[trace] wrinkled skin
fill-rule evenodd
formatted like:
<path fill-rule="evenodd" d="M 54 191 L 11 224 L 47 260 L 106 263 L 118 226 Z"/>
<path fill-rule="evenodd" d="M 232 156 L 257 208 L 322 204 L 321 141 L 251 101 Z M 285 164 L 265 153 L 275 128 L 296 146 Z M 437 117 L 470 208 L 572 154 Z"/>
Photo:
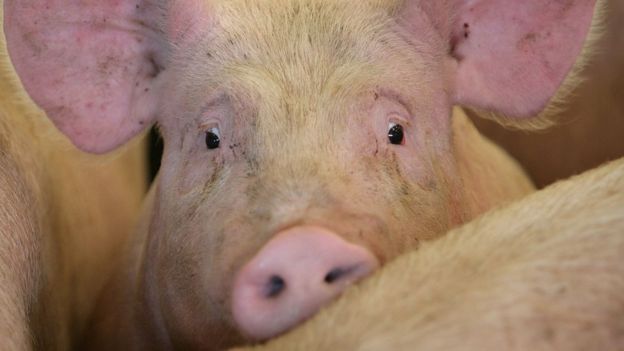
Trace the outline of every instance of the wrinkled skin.
<path fill-rule="evenodd" d="M 214 349 L 245 341 L 231 314 L 233 276 L 279 231 L 303 225 L 314 225 L 329 229 L 347 241 L 367 249 L 382 264 L 501 203 L 524 195 L 532 188 L 517 165 L 476 133 L 461 111 L 452 114 L 454 104 L 474 106 L 525 119 L 541 113 L 561 86 L 569 84 L 567 77 L 583 47 L 593 17 L 593 1 L 549 5 L 537 0 L 527 4 L 527 19 L 508 22 L 497 47 L 487 46 L 488 34 L 500 26 L 499 18 L 515 18 L 515 9 L 493 0 L 473 5 L 460 1 L 376 1 L 348 2 L 327 0 L 272 2 L 184 0 L 157 4 L 147 1 L 72 3 L 57 1 L 43 7 L 34 1 L 7 2 L 7 37 L 13 62 L 31 96 L 80 149 L 102 153 L 117 147 L 150 123 L 158 122 L 165 142 L 162 170 L 150 196 L 139 233 L 127 249 L 125 262 L 103 296 L 85 344 L 102 349 Z M 389 142 L 388 133 L 391 122 L 404 126 L 405 139 L 396 145 Z M 218 129 L 220 148 L 207 149 L 206 133 Z"/>
<path fill-rule="evenodd" d="M 100 291 L 113 270 L 115 258 L 134 227 L 146 188 L 143 144 L 137 141 L 110 156 L 97 158 L 77 150 L 28 99 L 10 67 L 4 42 L 0 41 L 0 348 L 9 351 L 42 350 L 68 350 L 74 348 L 83 333 Z"/>
<path fill-rule="evenodd" d="M 489 350 L 621 350 L 624 343 L 624 295 L 624 267 L 621 262 L 624 252 L 624 158 L 566 181 L 558 183 L 501 209 L 491 212 L 435 241 L 397 259 L 359 287 L 344 294 L 339 301 L 296 330 L 266 345 L 249 349 L 258 350 Z"/>

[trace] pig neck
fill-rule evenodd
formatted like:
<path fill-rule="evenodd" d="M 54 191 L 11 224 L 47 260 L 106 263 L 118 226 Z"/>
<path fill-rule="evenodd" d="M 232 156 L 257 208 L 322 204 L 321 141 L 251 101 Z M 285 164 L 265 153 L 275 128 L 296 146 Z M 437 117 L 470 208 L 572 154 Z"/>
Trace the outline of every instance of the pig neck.
<path fill-rule="evenodd" d="M 452 120 L 453 147 L 463 188 L 463 197 L 461 205 L 465 212 L 465 218 L 469 220 L 476 217 L 494 207 L 513 200 L 518 199 L 534 191 L 535 187 L 523 169 L 509 154 L 479 133 L 462 109 L 454 108 Z"/>
<path fill-rule="evenodd" d="M 138 214 L 145 187 L 144 167 L 140 142 L 110 156 L 98 157 L 87 155 L 77 150 L 27 98 L 11 68 L 4 43 L 0 39 L 0 165 L 4 172 L 0 172 L 0 178 L 9 183 L 8 189 L 18 193 L 15 212 L 18 220 L 31 230 L 27 232 L 0 232 L 0 242 L 15 242 L 19 244 L 0 260 L 0 277 L 4 274 L 9 284 L 15 281 L 17 286 L 5 288 L 3 280 L 0 295 L 13 289 L 14 307 L 18 310 L 10 328 L 25 335 L 26 344 L 35 344 L 37 348 L 60 350 L 72 348 L 81 333 L 94 306 L 95 299 L 109 274 L 109 264 L 128 235 Z M 4 318 L 4 308 L 0 305 L 0 319 Z M 7 206 L 0 203 L 0 214 Z M 0 187 L 0 202 L 4 195 Z"/>

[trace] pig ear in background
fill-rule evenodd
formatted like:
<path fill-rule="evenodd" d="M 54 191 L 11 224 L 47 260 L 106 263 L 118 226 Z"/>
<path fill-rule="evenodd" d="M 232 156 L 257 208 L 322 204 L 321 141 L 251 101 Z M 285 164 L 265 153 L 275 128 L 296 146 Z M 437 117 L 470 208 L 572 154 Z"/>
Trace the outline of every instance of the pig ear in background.
<path fill-rule="evenodd" d="M 153 22 L 159 14 L 158 7 L 144 0 L 126 1 L 122 0 L 116 1 L 4 0 L 4 27 L 10 56 L 25 88 L 32 98 L 47 114 L 61 131 L 70 138 L 75 145 L 86 151 L 101 153 L 115 148 L 141 131 L 152 123 L 155 117 L 158 79 L 162 70 L 164 46 L 159 42 L 163 39 Z"/>
<path fill-rule="evenodd" d="M 492 111 L 510 117 L 531 117 L 540 114 L 547 106 L 573 68 L 582 51 L 591 26 L 597 0 L 568 0 L 564 1 L 530 0 L 513 1 L 503 0 L 455 0 L 454 15 L 446 18 L 455 18 L 450 30 L 452 54 L 457 61 L 455 96 L 456 104 Z"/>

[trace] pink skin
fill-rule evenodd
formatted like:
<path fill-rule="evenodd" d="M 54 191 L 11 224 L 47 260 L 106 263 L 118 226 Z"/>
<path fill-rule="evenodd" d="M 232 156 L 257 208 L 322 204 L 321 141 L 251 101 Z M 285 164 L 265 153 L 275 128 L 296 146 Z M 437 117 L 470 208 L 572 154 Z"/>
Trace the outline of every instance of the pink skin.
<path fill-rule="evenodd" d="M 566 64 L 557 64 L 566 57 L 576 57 L 581 50 L 584 42 L 574 38 L 585 38 L 588 31 L 588 25 L 572 25 L 572 22 L 591 23 L 595 1 L 552 1 L 544 0 L 528 2 L 520 10 L 512 6 L 494 6 L 495 0 L 485 1 L 466 2 L 458 20 L 462 25 L 455 28 L 456 48 L 455 54 L 461 61 L 457 77 L 458 89 L 456 99 L 465 105 L 480 105 L 486 102 L 483 107 L 489 110 L 497 110 L 504 114 L 534 116 L 541 112 L 562 83 L 573 62 Z M 504 63 L 513 69 L 492 68 L 491 64 L 492 60 Z M 514 89 L 508 89 L 507 82 L 514 82 Z"/>
<path fill-rule="evenodd" d="M 276 335 L 306 319 L 322 306 L 340 294 L 346 287 L 373 272 L 379 265 L 378 260 L 369 252 L 360 246 L 347 243 L 336 234 L 320 227 L 301 226 L 288 229 L 277 234 L 242 268 L 235 279 L 232 300 L 232 310 L 235 321 L 245 334 L 255 339 L 266 339 Z"/>
<path fill-rule="evenodd" d="M 271 2 L 175 0 L 166 4 L 144 0 L 92 1 L 78 2 L 21 0 L 5 2 L 7 40 L 12 59 L 28 92 L 63 132 L 80 148 L 94 152 L 110 151 L 154 121 L 159 123 L 165 142 L 162 170 L 153 193 L 152 214 L 132 256 L 120 275 L 133 281 L 119 283 L 122 292 L 134 287 L 120 306 L 108 318 L 121 318 L 128 328 L 112 323 L 101 339 L 115 340 L 131 339 L 158 349 L 222 347 L 241 341 L 241 334 L 261 338 L 279 333 L 307 316 L 341 289 L 310 294 L 300 313 L 282 324 L 279 319 L 254 321 L 252 311 L 264 308 L 259 300 L 239 301 L 249 282 L 264 278 L 264 273 L 251 274 L 256 259 L 278 248 L 276 267 L 287 267 L 295 260 L 288 248 L 315 247 L 318 254 L 333 251 L 315 269 L 323 270 L 344 258 L 370 256 L 362 273 L 384 263 L 478 214 L 469 212 L 451 133 L 451 108 L 458 103 L 524 118 L 542 109 L 573 66 L 588 29 L 594 1 L 569 2 L 481 0 L 407 1 L 396 12 L 378 1 L 338 2 L 288 0 L 277 6 Z M 286 228 L 313 228 L 321 234 L 295 239 L 291 235 L 272 240 Z M 388 124 L 397 122 L 404 127 L 405 139 L 399 146 L 388 142 Z M 214 128 L 220 129 L 220 149 L 206 149 L 206 132 Z M 289 310 L 291 305 L 283 303 L 276 310 Z"/>
<path fill-rule="evenodd" d="M 169 144 L 165 150 L 146 254 L 145 285 L 157 284 L 152 291 L 158 304 L 148 308 L 160 311 L 170 333 L 181 339 L 197 338 L 197 333 L 179 323 L 192 318 L 192 325 L 205 325 L 208 331 L 229 321 L 220 319 L 233 313 L 234 324 L 244 334 L 253 339 L 261 339 L 281 333 L 308 316 L 342 289 L 308 291 L 307 300 L 294 293 L 293 300 L 282 299 L 274 306 L 277 313 L 290 310 L 299 299 L 301 312 L 288 318 L 264 318 L 263 330 L 252 317 L 259 310 L 258 299 L 240 302 L 241 282 L 232 281 L 233 277 L 252 266 L 250 262 L 271 252 L 276 264 L 290 266 L 296 262 L 302 245 L 313 255 L 326 257 L 326 265 L 344 256 L 369 256 L 368 261 L 376 261 L 380 264 L 457 223 L 456 209 L 449 206 L 452 200 L 449 188 L 458 186 L 450 176 L 457 173 L 450 169 L 447 175 L 431 166 L 434 156 L 423 145 L 435 144 L 427 135 L 428 128 L 417 128 L 406 107 L 390 97 L 371 93 L 352 100 L 353 110 L 346 114 L 330 110 L 321 115 L 345 117 L 339 124 L 320 115 L 316 122 L 319 129 L 333 131 L 327 135 L 317 134 L 310 140 L 299 133 L 313 135 L 307 127 L 289 136 L 285 130 L 293 129 L 293 125 L 273 126 L 273 132 L 282 138 L 261 138 L 248 134 L 249 130 L 234 127 L 249 117 L 250 108 L 228 100 L 218 99 L 204 113 L 212 119 L 205 125 L 219 124 L 221 131 L 221 143 L 234 146 L 206 152 L 203 133 L 188 137 L 177 133 L 192 126 L 162 125 L 166 140 L 181 140 L 180 144 Z M 391 121 L 403 121 L 407 138 L 402 146 L 388 144 L 387 129 Z M 283 229 L 300 225 L 317 227 L 321 234 L 275 238 Z M 182 270 L 170 264 L 181 258 L 192 258 L 192 265 L 181 262 Z M 363 269 L 344 283 L 350 283 L 373 270 Z M 300 157 L 289 158 L 289 154 L 269 152 L 274 149 L 289 150 Z M 161 255 L 160 248 L 177 248 L 169 254 Z M 261 129 L 267 117 L 259 117 L 256 122 Z M 234 119 L 220 119 L 221 114 L 240 116 Z M 414 155 L 420 155 L 421 163 L 409 162 Z M 410 218 L 410 221 L 388 221 L 388 218 Z M 173 222 L 170 218 L 187 218 L 184 222 Z M 347 123 L 360 126 L 356 129 L 347 129 Z M 206 333 L 204 344 L 215 335 Z M 226 306 L 211 301 L 229 301 Z M 187 107 L 172 106 L 178 112 Z M 328 231 L 343 238 L 327 236 Z M 197 305 L 208 296 L 208 303 Z M 264 279 L 247 276 L 245 280 Z"/>

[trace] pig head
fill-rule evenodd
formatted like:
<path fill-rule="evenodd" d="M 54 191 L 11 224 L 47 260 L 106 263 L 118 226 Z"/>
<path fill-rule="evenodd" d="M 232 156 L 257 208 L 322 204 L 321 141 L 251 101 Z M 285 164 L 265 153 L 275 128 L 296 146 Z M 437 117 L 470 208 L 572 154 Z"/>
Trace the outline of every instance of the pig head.
<path fill-rule="evenodd" d="M 102 318 L 109 321 L 105 338 L 129 347 L 201 349 L 226 346 L 245 337 L 259 341 L 281 333 L 305 319 L 350 284 L 361 279 L 392 258 L 499 203 L 529 190 L 526 179 L 506 175 L 521 172 L 509 161 L 485 157 L 496 152 L 464 123 L 458 128 L 451 119 L 453 105 L 465 105 L 505 115 L 508 120 L 525 120 L 542 113 L 570 78 L 591 26 L 596 1 L 525 1 L 512 4 L 501 0 L 385 1 L 290 0 L 286 1 L 59 1 L 6 1 L 5 24 L 10 55 L 29 94 L 77 147 L 99 154 L 113 149 L 153 123 L 157 123 L 165 141 L 161 173 L 153 190 L 143 235 L 137 236 L 119 288 L 118 310 Z M 115 318 L 136 326 L 115 332 Z"/>

